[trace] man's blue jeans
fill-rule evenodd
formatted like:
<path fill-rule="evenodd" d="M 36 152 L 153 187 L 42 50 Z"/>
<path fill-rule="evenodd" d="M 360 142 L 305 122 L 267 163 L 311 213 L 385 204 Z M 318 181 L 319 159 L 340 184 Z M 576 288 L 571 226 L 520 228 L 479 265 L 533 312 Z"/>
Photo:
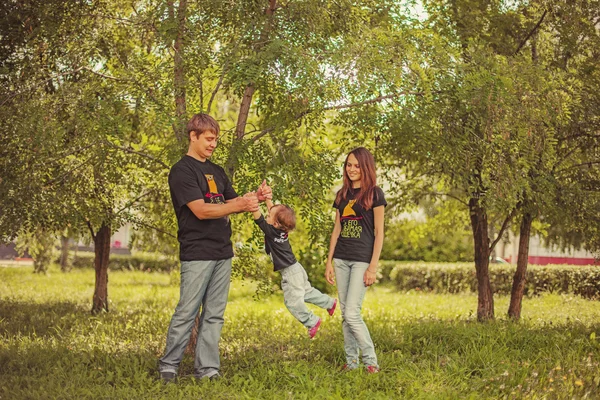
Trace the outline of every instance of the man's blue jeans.
<path fill-rule="evenodd" d="M 223 260 L 197 261 L 181 261 L 181 272 L 180 299 L 173 316 L 167 334 L 167 341 L 164 355 L 159 361 L 159 372 L 177 372 L 178 368 L 188 344 L 197 313 L 202 305 L 195 355 L 194 367 L 196 375 L 200 377 L 209 377 L 219 372 L 220 365 L 219 350 L 218 346 L 224 320 L 223 316 L 225 311 L 229 290 L 232 265 L 230 258 Z"/>
<path fill-rule="evenodd" d="M 369 263 L 338 259 L 333 259 L 339 298 L 342 315 L 342 325 L 344 337 L 344 346 L 348 368 L 352 369 L 358 367 L 359 349 L 362 353 L 362 360 L 365 365 L 378 367 L 377 359 L 373 343 L 368 329 L 362 318 L 361 313 L 362 304 L 367 288 L 364 283 L 364 275 Z"/>
<path fill-rule="evenodd" d="M 296 263 L 284 269 L 280 270 L 282 277 L 282 287 L 285 305 L 293 316 L 307 328 L 311 328 L 315 326 L 319 319 L 304 303 L 310 303 L 322 308 L 327 309 L 331 308 L 334 303 L 334 299 L 311 286 L 306 271 L 300 263 Z"/>

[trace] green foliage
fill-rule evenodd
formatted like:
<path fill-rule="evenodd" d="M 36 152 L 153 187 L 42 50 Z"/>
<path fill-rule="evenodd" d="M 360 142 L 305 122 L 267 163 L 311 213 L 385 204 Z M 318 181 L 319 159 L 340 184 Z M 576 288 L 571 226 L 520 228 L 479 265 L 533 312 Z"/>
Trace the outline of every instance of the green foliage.
<path fill-rule="evenodd" d="M 34 259 L 34 272 L 45 274 L 50 266 L 58 255 L 57 244 L 57 240 L 55 236 L 42 230 L 39 230 L 35 232 L 28 232 L 24 231 L 20 234 L 16 243 L 16 251 L 22 256 L 25 251 Z"/>
<path fill-rule="evenodd" d="M 386 235 L 382 252 L 381 258 L 385 260 L 403 260 L 449 262 L 466 261 L 473 261 L 473 247 L 470 228 L 466 223 L 467 218 L 463 209 L 457 202 L 449 201 L 430 201 L 426 198 L 420 201 L 419 206 L 422 214 L 411 214 L 403 219 L 394 219 L 386 224 Z M 389 215 L 395 210 L 390 210 Z"/>
<path fill-rule="evenodd" d="M 31 268 L 0 268 L 0 397 L 13 399 L 30 398 L 163 398 L 292 399 L 487 398 L 595 398 L 600 396 L 599 324 L 600 310 L 598 303 L 566 295 L 546 295 L 525 300 L 524 319 L 518 324 L 504 319 L 484 324 L 471 323 L 477 298 L 469 294 L 445 295 L 415 292 L 399 293 L 392 288 L 376 285 L 368 290 L 362 313 L 372 334 L 382 371 L 379 375 L 368 375 L 362 370 L 345 374 L 338 371 L 344 363 L 341 318 L 338 313 L 331 319 L 324 310 L 315 310 L 325 320 L 315 340 L 309 340 L 304 329 L 287 311 L 279 294 L 256 301 L 251 298 L 256 287 L 247 281 L 233 283 L 226 313 L 221 342 L 223 381 L 194 383 L 193 377 L 193 358 L 186 356 L 181 366 L 181 378 L 177 384 L 164 385 L 157 380 L 156 361 L 164 349 L 167 328 L 178 299 L 179 287 L 169 285 L 169 275 L 122 271 L 111 272 L 111 313 L 89 316 L 88 291 L 94 272 L 90 270 L 74 270 L 68 275 L 51 268 L 52 277 L 30 274 Z M 496 300 L 497 306 L 505 308 L 509 299 L 500 295 Z"/>
<path fill-rule="evenodd" d="M 383 261 L 384 271 L 389 271 L 389 279 L 394 282 L 399 290 L 405 291 L 414 290 L 438 293 L 448 293 L 477 292 L 477 281 L 472 263 L 395 263 L 391 261 Z M 590 299 L 600 299 L 600 266 L 575 266 L 553 265 L 540 266 L 532 265 L 527 268 L 525 294 L 529 296 L 535 296 L 544 293 L 567 294 L 577 295 Z M 494 293 L 508 296 L 511 292 L 515 267 L 507 264 L 497 265 L 491 264 L 489 270 L 491 285 Z"/>

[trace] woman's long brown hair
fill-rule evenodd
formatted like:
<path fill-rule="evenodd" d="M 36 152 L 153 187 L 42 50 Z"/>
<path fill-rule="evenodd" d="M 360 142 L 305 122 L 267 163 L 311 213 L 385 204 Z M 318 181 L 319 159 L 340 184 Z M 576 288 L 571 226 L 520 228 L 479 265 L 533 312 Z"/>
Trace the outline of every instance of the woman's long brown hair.
<path fill-rule="evenodd" d="M 366 210 L 371 209 L 376 185 L 376 170 L 374 157 L 365 147 L 358 147 L 350 152 L 346 157 L 343 168 L 343 186 L 337 193 L 335 201 L 337 205 L 349 198 L 352 197 L 352 182 L 347 173 L 346 167 L 349 155 L 352 154 L 356 157 L 361 171 L 361 187 L 355 198 L 357 203 Z"/>

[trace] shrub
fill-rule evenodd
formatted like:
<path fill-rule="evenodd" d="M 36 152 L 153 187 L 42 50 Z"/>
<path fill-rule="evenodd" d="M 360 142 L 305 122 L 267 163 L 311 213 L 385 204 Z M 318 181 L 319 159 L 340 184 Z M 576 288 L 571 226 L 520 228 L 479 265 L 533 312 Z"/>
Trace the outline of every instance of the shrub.
<path fill-rule="evenodd" d="M 169 272 L 179 267 L 179 261 L 167 258 L 163 256 L 145 253 L 140 253 L 133 255 L 123 255 L 111 254 L 109 258 L 109 263 L 108 268 L 111 270 L 135 270 L 151 272 Z M 73 268 L 94 268 L 94 253 L 77 253 L 73 259 Z"/>
<path fill-rule="evenodd" d="M 470 263 L 441 263 L 407 262 L 401 263 L 389 261 L 381 261 L 382 281 L 390 280 L 401 290 L 418 290 L 439 293 L 477 292 L 477 283 L 474 265 Z M 525 294 L 529 296 L 538 295 L 544 292 L 561 294 L 566 293 L 579 295 L 585 298 L 596 299 L 600 298 L 600 266 L 585 266 L 551 265 L 542 266 L 530 265 L 527 269 Z M 494 293 L 505 295 L 511 293 L 515 265 L 500 265 L 490 264 L 489 273 L 491 285 Z M 389 270 L 389 279 L 385 276 Z"/>

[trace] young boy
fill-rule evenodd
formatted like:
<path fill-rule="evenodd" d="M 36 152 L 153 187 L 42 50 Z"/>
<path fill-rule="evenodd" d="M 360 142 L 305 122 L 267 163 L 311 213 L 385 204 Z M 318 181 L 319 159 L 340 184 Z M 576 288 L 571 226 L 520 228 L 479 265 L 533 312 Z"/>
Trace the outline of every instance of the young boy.
<path fill-rule="evenodd" d="M 296 224 L 295 212 L 289 206 L 281 204 L 275 205 L 267 198 L 266 203 L 268 210 L 266 221 L 260 211 L 253 212 L 255 222 L 265 234 L 265 251 L 270 255 L 273 262 L 275 271 L 280 271 L 282 276 L 282 287 L 285 305 L 292 315 L 308 329 L 308 334 L 311 339 L 316 335 L 321 323 L 321 319 L 308 309 L 305 302 L 313 304 L 327 310 L 330 316 L 334 314 L 337 304 L 337 300 L 312 287 L 308 279 L 306 272 L 300 263 L 296 260 L 288 239 L 288 233 L 294 229 Z"/>

